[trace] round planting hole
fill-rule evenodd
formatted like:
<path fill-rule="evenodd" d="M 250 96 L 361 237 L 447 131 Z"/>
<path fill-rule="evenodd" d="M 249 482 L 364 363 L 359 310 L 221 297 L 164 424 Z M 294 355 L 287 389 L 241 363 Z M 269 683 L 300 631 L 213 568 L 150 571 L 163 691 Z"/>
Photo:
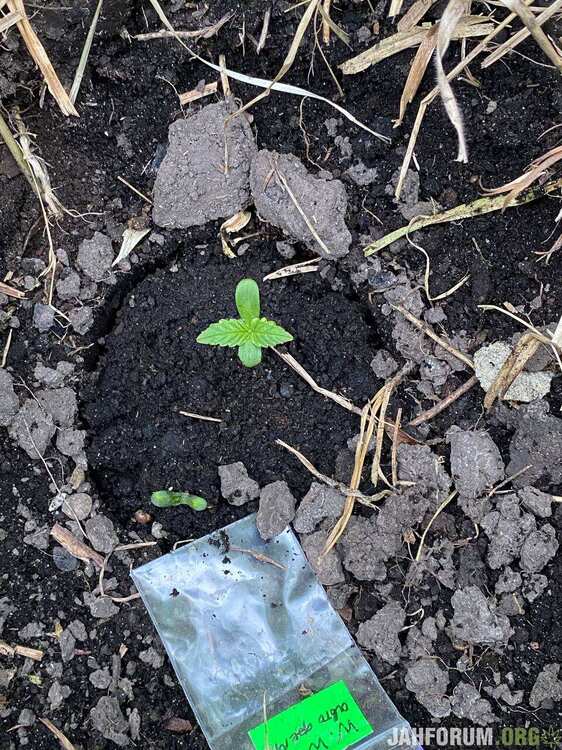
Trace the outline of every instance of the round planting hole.
<path fill-rule="evenodd" d="M 176 265 L 143 279 L 125 299 L 114 326 L 106 341 L 97 376 L 86 397 L 85 412 L 89 427 L 89 462 L 95 479 L 109 506 L 124 519 L 140 507 L 150 511 L 166 528 L 184 537 L 213 530 L 255 509 L 255 503 L 234 508 L 221 498 L 218 466 L 240 461 L 260 486 L 283 479 L 300 496 L 308 490 L 312 477 L 296 459 L 274 441 L 279 438 L 303 452 L 321 472 L 334 476 L 336 458 L 359 428 L 359 417 L 315 392 L 271 350 L 265 350 L 262 364 L 249 370 L 240 363 L 235 349 L 197 345 L 196 336 L 212 322 L 237 315 L 233 295 L 239 279 L 254 276 L 261 288 L 261 314 L 279 323 L 295 337 L 287 349 L 322 387 L 341 393 L 360 406 L 373 394 L 376 383 L 369 365 L 377 345 L 375 329 L 367 323 L 364 308 L 341 292 L 334 292 L 319 272 L 263 283 L 261 279 L 280 261 L 264 243 L 260 252 L 232 260 L 206 250 L 186 251 Z M 210 509 L 197 513 L 185 507 L 162 510 L 150 507 L 150 492 L 171 487 L 206 497 Z M 181 410 L 222 420 L 219 424 L 179 414 Z"/>

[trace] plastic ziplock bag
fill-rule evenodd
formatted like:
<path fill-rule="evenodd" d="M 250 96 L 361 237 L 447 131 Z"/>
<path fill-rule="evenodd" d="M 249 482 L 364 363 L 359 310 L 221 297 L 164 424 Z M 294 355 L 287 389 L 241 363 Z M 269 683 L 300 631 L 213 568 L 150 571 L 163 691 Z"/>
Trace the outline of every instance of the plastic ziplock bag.
<path fill-rule="evenodd" d="M 264 542 L 257 532 L 254 514 L 132 571 L 132 576 L 160 636 L 188 700 L 212 750 L 387 750 L 391 748 L 415 748 L 408 723 L 400 716 L 335 611 L 309 565 L 293 532 L 289 528 L 270 542 Z"/>

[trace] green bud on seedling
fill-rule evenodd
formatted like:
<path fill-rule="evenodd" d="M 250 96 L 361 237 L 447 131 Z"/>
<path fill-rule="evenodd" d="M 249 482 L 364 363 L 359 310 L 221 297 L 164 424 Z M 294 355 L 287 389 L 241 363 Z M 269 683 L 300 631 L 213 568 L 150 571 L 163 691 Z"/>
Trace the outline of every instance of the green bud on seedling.
<path fill-rule="evenodd" d="M 207 509 L 207 503 L 204 498 L 184 492 L 177 492 L 164 490 L 156 491 L 151 494 L 151 501 L 153 505 L 162 508 L 172 507 L 180 505 L 187 505 L 196 511 L 201 511 Z"/>
<path fill-rule="evenodd" d="M 293 336 L 276 323 L 260 316 L 260 295 L 257 283 L 252 279 L 244 279 L 238 283 L 235 294 L 235 303 L 241 319 L 223 319 L 208 326 L 197 338 L 198 343 L 216 346 L 229 347 L 238 347 L 238 355 L 242 363 L 247 367 L 253 367 L 261 363 L 262 353 L 262 348 L 273 347 L 293 340 Z"/>

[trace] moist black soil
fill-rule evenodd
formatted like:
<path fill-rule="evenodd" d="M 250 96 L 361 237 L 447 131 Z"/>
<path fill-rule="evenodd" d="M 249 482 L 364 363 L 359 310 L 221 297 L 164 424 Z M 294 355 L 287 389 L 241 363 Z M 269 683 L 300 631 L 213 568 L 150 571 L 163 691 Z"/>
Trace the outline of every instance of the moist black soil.
<path fill-rule="evenodd" d="M 270 351 L 256 370 L 242 369 L 233 351 L 196 346 L 194 337 L 211 321 L 234 315 L 233 290 L 241 276 L 262 277 L 287 263 L 274 249 L 281 235 L 255 219 L 244 231 L 261 233 L 236 260 L 223 256 L 216 223 L 183 232 L 161 232 L 138 248 L 128 271 L 119 271 L 115 284 L 96 287 L 91 298 L 62 303 L 62 311 L 84 304 L 95 308 L 95 326 L 82 337 L 66 328 L 62 317 L 43 335 L 31 325 L 32 303 L 45 301 L 43 283 L 28 290 L 26 302 L 11 301 L 1 309 L 18 318 L 6 364 L 23 399 L 38 360 L 53 368 L 61 359 L 76 364 L 72 385 L 80 396 L 79 427 L 87 431 L 88 480 L 99 511 L 113 520 L 121 543 L 153 539 L 148 528 L 132 520 L 136 509 L 147 509 L 169 534 L 156 547 L 111 564 L 120 595 L 130 594 L 126 569 L 170 548 L 174 541 L 206 534 L 255 508 L 233 508 L 220 499 L 217 466 L 241 460 L 260 485 L 284 478 L 299 499 L 309 487 L 310 474 L 275 441 L 280 438 L 303 452 L 323 473 L 349 481 L 339 456 L 358 429 L 358 417 L 317 395 Z M 125 603 L 107 620 L 92 617 L 83 597 L 97 586 L 97 573 L 83 565 L 64 571 L 54 564 L 52 544 L 46 550 L 22 543 L 24 535 L 69 520 L 47 506 L 73 467 L 52 448 L 45 456 L 53 476 L 49 480 L 40 461 L 32 461 L 0 430 L 1 561 L 0 622 L 5 618 L 2 640 L 23 643 L 19 631 L 31 622 L 44 623 L 43 633 L 24 641 L 45 651 L 43 662 L 9 658 L 0 668 L 17 671 L 0 693 L 2 731 L 18 726 L 23 708 L 54 721 L 79 749 L 108 750 L 117 746 L 92 728 L 90 712 L 103 694 L 116 696 L 126 717 L 138 709 L 142 724 L 137 747 L 203 749 L 207 747 L 168 662 L 156 669 L 138 657 L 158 640 L 140 602 Z M 396 355 L 382 299 L 355 277 L 366 242 L 406 223 L 386 187 L 401 164 L 419 101 L 412 104 L 401 128 L 392 129 L 413 51 L 390 58 L 360 75 L 339 78 L 345 93 L 344 105 L 370 127 L 392 138 L 388 145 L 342 119 L 335 142 L 324 122 L 340 115 L 323 103 L 273 93 L 250 111 L 259 146 L 296 154 L 312 171 L 321 168 L 344 180 L 350 200 L 346 221 L 353 235 L 352 252 L 340 264 L 324 264 L 321 272 L 262 284 L 262 311 L 296 336 L 289 350 L 323 387 L 339 392 L 360 406 L 380 385 L 368 366 L 374 352 L 384 345 Z M 106 0 L 77 103 L 81 118 L 64 119 L 47 93 L 43 103 L 40 77 L 13 29 L 0 49 L 0 96 L 9 112 L 17 105 L 45 160 L 61 203 L 77 212 L 52 227 L 55 249 L 66 252 L 73 266 L 79 243 L 96 229 L 110 235 L 116 248 L 127 220 L 149 214 L 147 203 L 116 178 L 122 177 L 148 196 L 165 149 L 168 125 L 183 114 L 175 94 L 217 77 L 172 40 L 134 41 L 131 36 L 161 28 L 149 4 Z M 416 145 L 422 201 L 436 200 L 444 209 L 477 198 L 482 190 L 516 178 L 532 160 L 557 144 L 562 97 L 558 79 L 529 40 L 505 61 L 488 69 L 471 68 L 480 85 L 458 80 L 454 86 L 465 118 L 470 154 L 469 165 L 455 163 L 456 137 L 440 104 L 430 105 Z M 482 303 L 522 305 L 537 326 L 553 323 L 562 309 L 559 262 L 537 262 L 536 252 L 549 248 L 560 202 L 548 196 L 525 206 L 424 230 L 414 237 L 431 258 L 431 293 L 440 294 L 468 272 L 471 279 L 444 303 L 449 335 L 465 329 L 476 341 L 508 339 L 520 329 L 510 318 L 479 309 Z M 271 80 L 280 67 L 302 12 L 274 2 L 269 38 L 259 56 L 251 37 L 259 38 L 265 7 L 262 2 L 212 1 L 202 18 L 194 18 L 192 4 L 175 3 L 166 9 L 175 27 L 193 29 L 235 12 L 219 34 L 196 45 L 200 54 L 216 63 L 222 52 L 231 68 Z M 492 684 L 491 672 L 510 673 L 526 697 L 544 665 L 562 660 L 562 634 L 557 615 L 562 606 L 560 557 L 543 571 L 549 578 L 548 591 L 510 620 L 516 633 L 503 653 L 479 652 L 468 678 L 477 686 Z M 0 145 L 0 280 L 12 271 L 16 282 L 39 275 L 33 259 L 48 261 L 38 202 Z M 63 83 L 70 86 L 96 2 L 73 6 L 50 3 L 34 9 L 33 23 Z M 451 425 L 488 428 L 506 460 L 512 429 L 482 413 L 482 393 L 474 389 L 432 423 L 426 439 L 445 457 L 444 435 Z M 359 43 L 357 29 L 379 23 L 382 37 L 394 32 L 386 4 L 342 2 L 335 6 L 335 18 L 351 35 L 355 54 L 373 42 Z M 307 38 L 287 80 L 335 100 L 338 94 L 318 52 Z M 417 727 L 436 723 L 404 687 L 403 673 L 367 655 L 399 710 Z M 210 511 L 196 515 L 187 508 L 160 511 L 149 506 L 149 492 L 166 486 L 194 491 L 210 499 Z M 560 726 L 556 707 L 535 711 L 492 703 L 502 726 Z M 411 594 L 407 610 L 451 616 L 450 593 L 432 581 L 428 588 Z M 54 748 L 54 739 L 39 722 L 3 735 L 1 747 Z M 385 602 L 369 583 L 352 598 L 346 622 L 352 632 Z M 382 253 L 384 267 L 409 270 L 419 277 L 425 259 L 403 240 Z M 62 662 L 57 631 L 78 619 L 88 631 L 69 661 Z M 484 567 L 486 544 L 483 534 L 473 545 L 475 582 L 489 594 L 498 575 Z M 399 391 L 394 407 L 403 406 L 405 420 L 430 405 L 407 380 Z M 450 669 L 450 691 L 460 677 L 454 667 L 461 654 L 441 632 L 434 652 Z M 442 526 L 459 540 L 474 533 L 460 509 L 448 510 Z M 375 183 L 358 187 L 345 172 L 359 160 L 379 171 Z M 391 598 L 401 600 L 406 558 L 391 572 Z M 352 54 L 342 43 L 333 41 L 327 53 L 333 69 Z M 98 667 L 111 671 L 111 685 L 105 692 L 93 686 L 88 677 Z M 190 718 L 195 729 L 178 735 L 164 728 L 170 717 Z M 558 377 L 548 398 L 553 414 L 560 414 L 562 387 Z M 236 97 L 247 102 L 257 90 L 231 80 Z M 221 418 L 219 425 L 182 416 L 180 410 Z M 71 689 L 56 708 L 51 691 L 58 685 Z M 9 322 L 2 316 L 0 342 L 5 343 Z M 451 68 L 459 57 L 457 44 L 446 60 Z M 550 519 L 560 538 L 561 512 Z M 438 2 L 428 18 L 439 18 L 444 6 Z M 312 255 L 298 245 L 296 262 Z M 451 377 L 451 389 L 467 377 L 462 373 Z M 433 83 L 429 74 L 422 88 L 425 94 Z"/>

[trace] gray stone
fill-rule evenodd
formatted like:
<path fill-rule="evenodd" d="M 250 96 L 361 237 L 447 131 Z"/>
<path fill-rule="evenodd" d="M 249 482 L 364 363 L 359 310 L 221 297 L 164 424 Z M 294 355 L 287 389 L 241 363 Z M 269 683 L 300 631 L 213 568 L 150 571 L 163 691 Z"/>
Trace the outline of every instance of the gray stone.
<path fill-rule="evenodd" d="M 273 151 L 261 150 L 252 162 L 250 183 L 257 212 L 261 219 L 279 228 L 293 239 L 303 242 L 316 253 L 328 259 L 340 258 L 348 253 L 352 238 L 344 220 L 347 207 L 347 196 L 343 183 L 338 180 L 327 180 L 311 174 L 297 157 L 290 154 L 279 154 Z M 297 207 L 296 202 L 313 227 L 328 251 L 317 241 Z M 294 198 L 291 198 L 281 179 L 285 180 Z"/>
<path fill-rule="evenodd" d="M 391 665 L 397 664 L 400 660 L 401 650 L 401 645 L 398 635 L 404 625 L 406 614 L 402 607 L 396 601 L 390 601 L 368 620 L 360 624 L 356 636 L 358 643 L 369 651 L 375 653 L 377 657 Z"/>
<path fill-rule="evenodd" d="M 64 664 L 71 661 L 74 656 L 76 641 L 71 631 L 67 628 L 61 633 L 59 640 L 59 645 L 61 652 L 61 657 Z"/>
<path fill-rule="evenodd" d="M 72 374 L 74 367 L 70 362 L 58 362 L 56 369 L 46 367 L 40 363 L 37 364 L 34 370 L 34 377 L 39 384 L 52 388 L 57 388 L 63 385 L 65 378 Z"/>
<path fill-rule="evenodd" d="M 90 495 L 86 493 L 76 493 L 66 497 L 62 505 L 62 512 L 67 516 L 75 520 L 85 520 L 91 514 L 93 502 Z"/>
<path fill-rule="evenodd" d="M 41 622 L 33 622 L 29 623 L 18 631 L 18 639 L 25 641 L 42 637 L 45 632 L 45 625 Z"/>
<path fill-rule="evenodd" d="M 71 692 L 70 687 L 60 684 L 58 680 L 55 680 L 51 686 L 48 693 L 48 701 L 49 701 L 51 710 L 56 710 L 61 707 L 65 700 L 70 696 Z"/>
<path fill-rule="evenodd" d="M 83 306 L 71 309 L 67 314 L 70 322 L 75 332 L 81 335 L 85 334 L 92 326 L 94 321 L 93 312 L 90 307 Z"/>
<path fill-rule="evenodd" d="M 386 349 L 381 349 L 376 352 L 374 357 L 371 361 L 370 366 L 376 377 L 386 380 L 392 376 L 398 370 L 398 363 Z"/>
<path fill-rule="evenodd" d="M 48 526 L 45 525 L 37 529 L 34 529 L 23 537 L 24 543 L 43 551 L 48 550 L 49 542 L 50 530 Z"/>
<path fill-rule="evenodd" d="M 218 469 L 221 485 L 221 496 L 227 500 L 230 505 L 240 506 L 259 497 L 259 484 L 249 477 L 246 468 L 242 462 L 236 462 L 231 464 L 219 466 Z"/>
<path fill-rule="evenodd" d="M 55 315 L 55 311 L 52 306 L 39 303 L 35 303 L 33 310 L 33 317 L 32 321 L 34 326 L 41 332 L 46 332 L 51 328 L 54 322 Z"/>
<path fill-rule="evenodd" d="M 261 490 L 256 522 L 260 536 L 267 541 L 272 539 L 284 531 L 294 518 L 296 501 L 285 481 L 277 481 L 267 485 Z"/>
<path fill-rule="evenodd" d="M 31 459 L 38 459 L 43 456 L 56 430 L 51 415 L 41 408 L 35 399 L 27 399 L 9 426 L 9 434 L 28 455 Z"/>
<path fill-rule="evenodd" d="M 460 495 L 458 496 L 457 503 L 467 516 L 476 524 L 480 524 L 483 518 L 492 511 L 493 505 L 490 499 L 485 495 L 478 498 L 471 498 Z"/>
<path fill-rule="evenodd" d="M 357 589 L 354 585 L 346 583 L 341 583 L 329 587 L 327 590 L 327 596 L 333 608 L 339 611 L 346 607 L 351 596 L 357 592 Z"/>
<path fill-rule="evenodd" d="M 392 331 L 392 338 L 394 339 L 396 348 L 406 359 L 411 360 L 417 363 L 421 363 L 427 355 L 425 347 L 426 345 L 424 334 L 409 322 L 401 315 L 397 313 Z"/>
<path fill-rule="evenodd" d="M 153 220 L 159 226 L 169 228 L 184 228 L 203 225 L 210 221 L 222 218 L 229 218 L 250 204 L 249 175 L 251 162 L 256 150 L 253 134 L 245 115 L 236 116 L 225 125 L 226 118 L 238 108 L 233 102 L 221 102 L 208 105 L 186 119 L 177 120 L 169 127 L 169 145 L 166 155 L 159 168 L 153 191 L 154 199 Z M 229 170 L 225 170 L 225 135 Z"/>
<path fill-rule="evenodd" d="M 19 408 L 19 401 L 13 387 L 13 379 L 11 375 L 8 371 L 0 367 L 0 427 L 8 427 L 17 413 Z"/>
<path fill-rule="evenodd" d="M 141 716 L 137 708 L 133 708 L 129 715 L 129 732 L 133 741 L 139 740 L 140 734 L 141 720 Z"/>
<path fill-rule="evenodd" d="M 549 524 L 545 524 L 540 529 L 536 530 L 529 534 L 523 543 L 521 550 L 520 565 L 521 569 L 529 573 L 538 573 L 556 554 L 559 548 L 559 544 L 556 538 L 556 530 Z"/>
<path fill-rule="evenodd" d="M 408 658 L 413 661 L 430 655 L 433 647 L 432 640 L 421 632 L 419 628 L 414 626 L 407 629 L 406 646 Z"/>
<path fill-rule="evenodd" d="M 510 494 L 503 497 L 497 504 L 497 509 L 489 513 L 482 519 L 481 524 L 489 539 L 487 559 L 489 566 L 493 569 L 497 569 L 512 562 L 519 556 L 523 544 L 526 538 L 536 530 L 536 522 L 534 516 L 528 513 L 522 514 L 516 494 Z"/>
<path fill-rule="evenodd" d="M 512 353 L 512 347 L 506 343 L 499 341 L 482 347 L 474 353 L 475 373 L 483 389 L 487 392 L 495 381 L 504 363 Z M 507 401 L 530 402 L 545 396 L 550 390 L 553 373 L 547 372 L 521 372 L 515 379 L 502 398 Z"/>
<path fill-rule="evenodd" d="M 490 695 L 498 701 L 502 701 L 508 705 L 513 707 L 523 703 L 524 694 L 524 690 L 511 691 L 508 685 L 503 683 L 493 687 L 485 687 L 484 690 Z"/>
<path fill-rule="evenodd" d="M 537 708 L 546 703 L 545 707 L 553 707 L 553 705 L 562 700 L 562 682 L 558 677 L 560 669 L 560 664 L 556 663 L 552 663 L 545 666 L 539 674 L 530 694 L 529 703 L 533 708 Z"/>
<path fill-rule="evenodd" d="M 524 506 L 536 515 L 542 518 L 550 517 L 552 514 L 552 496 L 543 492 L 533 487 L 528 486 L 521 489 L 517 492 L 517 495 Z"/>
<path fill-rule="evenodd" d="M 498 614 L 493 604 L 486 599 L 484 595 L 477 586 L 469 586 L 464 589 L 456 591 L 451 598 L 454 614 L 451 623 L 451 629 L 454 642 L 464 642 L 476 645 L 500 646 L 506 644 L 513 633 L 512 629 L 509 624 L 509 620 L 504 614 Z"/>
<path fill-rule="evenodd" d="M 549 404 L 545 401 L 539 401 L 528 406 L 520 411 L 520 421 L 510 444 L 510 462 L 507 467 L 508 475 L 512 475 L 530 465 L 524 473 L 514 478 L 513 486 L 518 488 L 530 485 L 539 487 L 544 490 L 562 483 L 562 462 L 559 458 L 562 454 L 562 419 L 548 414 Z"/>
<path fill-rule="evenodd" d="M 282 241 L 276 241 L 276 248 L 279 254 L 285 259 L 290 260 L 294 258 L 296 254 L 296 250 L 293 244 L 288 242 Z"/>
<path fill-rule="evenodd" d="M 299 505 L 292 527 L 299 533 L 313 533 L 324 518 L 335 519 L 340 517 L 345 503 L 345 496 L 338 490 L 319 482 L 313 481 L 309 490 Z"/>
<path fill-rule="evenodd" d="M 100 282 L 106 280 L 111 268 L 114 258 L 114 254 L 111 239 L 105 235 L 99 232 L 95 232 L 92 238 L 83 240 L 80 245 L 77 257 L 77 264 L 87 277 L 96 282 Z"/>
<path fill-rule="evenodd" d="M 26 708 L 21 710 L 18 717 L 17 722 L 20 726 L 29 727 L 33 726 L 36 720 L 35 714 L 30 708 Z"/>
<path fill-rule="evenodd" d="M 450 701 L 446 694 L 449 679 L 447 671 L 441 667 L 435 659 L 429 658 L 421 658 L 412 665 L 408 667 L 405 678 L 405 684 L 407 689 L 414 694 L 419 703 L 425 707 L 434 718 L 445 718 L 451 714 Z"/>
<path fill-rule="evenodd" d="M 109 597 L 97 597 L 90 595 L 88 603 L 91 615 L 96 618 L 105 619 L 110 617 L 119 612 L 118 608 Z"/>
<path fill-rule="evenodd" d="M 495 590 L 496 594 L 509 593 L 515 592 L 522 584 L 522 575 L 508 566 L 500 575 L 495 585 Z"/>
<path fill-rule="evenodd" d="M 434 498 L 436 508 L 449 493 L 451 486 L 451 479 L 443 466 L 442 460 L 426 445 L 412 445 L 401 443 L 397 451 L 398 473 L 399 479 L 403 481 L 414 482 L 418 490 L 424 494 L 431 493 Z"/>
<path fill-rule="evenodd" d="M 532 602 L 540 596 L 548 586 L 548 578 L 544 575 L 534 573 L 536 574 L 524 575 L 521 593 L 529 602 Z"/>
<path fill-rule="evenodd" d="M 162 667 L 164 663 L 164 656 L 153 647 L 149 647 L 148 649 L 139 653 L 139 659 L 144 663 L 150 666 L 154 669 L 158 669 Z"/>
<path fill-rule="evenodd" d="M 125 733 L 128 728 L 128 724 L 121 710 L 119 702 L 116 697 L 108 696 L 103 696 L 98 701 L 95 707 L 91 708 L 90 715 L 93 726 L 102 736 L 120 747 L 126 747 L 129 743 L 129 739 Z"/>
<path fill-rule="evenodd" d="M 356 184 L 360 186 L 366 186 L 371 184 L 376 181 L 378 174 L 378 170 L 375 168 L 369 168 L 360 160 L 345 171 L 345 174 Z"/>
<path fill-rule="evenodd" d="M 89 679 L 90 683 L 96 688 L 102 690 L 106 690 L 110 685 L 112 681 L 112 677 L 109 670 L 106 666 L 105 668 L 96 670 L 89 674 Z"/>
<path fill-rule="evenodd" d="M 386 577 L 386 567 L 384 562 L 387 558 L 380 547 L 377 527 L 372 520 L 358 516 L 352 516 L 340 540 L 339 547 L 341 548 L 344 567 L 359 580 L 374 580 L 383 581 Z M 395 544 L 399 545 L 400 541 L 398 537 Z"/>
<path fill-rule="evenodd" d="M 447 363 L 433 356 L 426 356 L 420 364 L 420 376 L 431 383 L 433 387 L 437 389 L 445 384 L 451 372 L 451 369 Z"/>
<path fill-rule="evenodd" d="M 499 450 L 486 431 L 465 431 L 453 426 L 447 433 L 447 440 L 451 446 L 450 464 L 454 483 L 460 494 L 469 498 L 477 498 L 485 491 L 504 478 L 504 465 Z"/>
<path fill-rule="evenodd" d="M 459 718 L 468 720 L 474 724 L 487 725 L 498 720 L 493 713 L 490 702 L 486 699 L 481 697 L 480 693 L 473 685 L 461 682 L 454 688 L 451 699 L 451 705 L 452 713 Z"/>
<path fill-rule="evenodd" d="M 72 270 L 68 269 L 56 283 L 56 290 L 58 298 L 64 301 L 75 298 L 78 298 L 80 291 L 80 278 L 79 274 Z"/>
<path fill-rule="evenodd" d="M 118 544 L 119 540 L 115 532 L 113 523 L 110 519 L 103 515 L 97 514 L 85 521 L 85 528 L 86 534 L 93 548 L 98 551 L 106 554 L 112 551 L 114 547 Z"/>
<path fill-rule="evenodd" d="M 64 455 L 71 457 L 78 455 L 83 451 L 87 431 L 70 429 L 65 429 L 58 432 L 56 441 L 56 445 L 59 451 Z"/>
<path fill-rule="evenodd" d="M 77 640 L 86 641 L 88 637 L 86 629 L 84 623 L 79 620 L 74 620 L 69 624 L 68 628 Z"/>
<path fill-rule="evenodd" d="M 79 567 L 79 560 L 68 552 L 67 550 L 60 546 L 55 546 L 52 553 L 53 558 L 53 562 L 58 569 L 64 572 L 71 572 L 75 570 Z"/>
<path fill-rule="evenodd" d="M 312 534 L 301 537 L 301 545 L 310 564 L 322 585 L 327 586 L 345 582 L 345 577 L 340 558 L 337 549 L 333 549 L 324 555 L 322 554 L 328 537 L 328 532 L 321 530 Z"/>
<path fill-rule="evenodd" d="M 53 419 L 56 425 L 60 427 L 71 427 L 78 411 L 77 397 L 75 391 L 71 388 L 66 386 L 58 389 L 49 389 L 41 390 L 36 393 L 36 397 L 43 408 Z"/>

